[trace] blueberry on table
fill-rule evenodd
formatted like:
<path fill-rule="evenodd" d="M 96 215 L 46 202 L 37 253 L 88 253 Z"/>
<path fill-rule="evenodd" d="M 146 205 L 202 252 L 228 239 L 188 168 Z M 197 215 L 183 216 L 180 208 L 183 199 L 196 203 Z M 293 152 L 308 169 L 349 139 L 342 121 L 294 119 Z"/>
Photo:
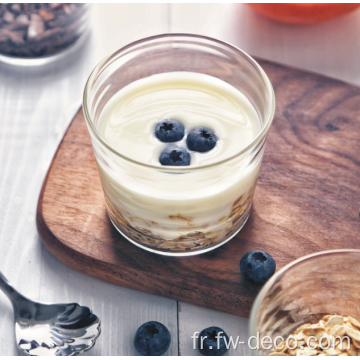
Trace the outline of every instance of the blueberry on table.
<path fill-rule="evenodd" d="M 275 272 L 276 266 L 274 259 L 267 252 L 258 250 L 256 251 L 251 251 L 245 254 L 242 258 L 240 262 L 240 270 L 244 277 L 258 284 L 262 284 L 266 282 Z"/>
<path fill-rule="evenodd" d="M 155 132 L 155 136 L 161 141 L 167 143 L 176 142 L 181 140 L 184 136 L 185 131 L 184 127 L 179 121 L 170 119 L 163 119 L 156 125 Z"/>
<path fill-rule="evenodd" d="M 171 341 L 171 336 L 169 330 L 162 324 L 156 321 L 149 321 L 140 326 L 137 331 L 135 335 L 134 341 L 134 345 L 136 349 L 141 355 L 146 356 L 159 356 L 165 353 L 168 349 L 170 345 Z"/>
<path fill-rule="evenodd" d="M 190 165 L 190 155 L 186 149 L 173 145 L 170 145 L 164 149 L 161 153 L 159 159 L 159 160 L 162 165 L 177 166 L 185 166 Z"/>
<path fill-rule="evenodd" d="M 196 127 L 190 131 L 187 137 L 186 142 L 189 150 L 200 152 L 205 152 L 209 151 L 214 148 L 217 142 L 217 137 L 213 131 L 204 127 Z"/>
<path fill-rule="evenodd" d="M 207 356 L 221 356 L 228 351 L 229 342 L 229 338 L 227 334 L 219 327 L 211 326 L 201 331 L 199 335 L 198 342 L 198 349 L 201 354 Z"/>

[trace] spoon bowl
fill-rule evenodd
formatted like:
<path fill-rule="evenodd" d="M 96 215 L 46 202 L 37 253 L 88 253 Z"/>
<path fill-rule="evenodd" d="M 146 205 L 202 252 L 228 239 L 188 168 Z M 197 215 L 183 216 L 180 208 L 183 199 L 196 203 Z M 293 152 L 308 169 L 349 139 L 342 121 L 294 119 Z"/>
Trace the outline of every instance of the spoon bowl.
<path fill-rule="evenodd" d="M 13 305 L 15 320 L 15 330 L 17 347 L 22 351 L 29 355 L 54 356 L 66 356 L 77 355 L 92 348 L 101 331 L 101 324 L 100 320 L 88 307 L 82 306 L 76 303 L 60 304 L 48 304 L 35 302 L 27 298 L 15 290 L 0 271 L 0 287 L 8 297 Z"/>

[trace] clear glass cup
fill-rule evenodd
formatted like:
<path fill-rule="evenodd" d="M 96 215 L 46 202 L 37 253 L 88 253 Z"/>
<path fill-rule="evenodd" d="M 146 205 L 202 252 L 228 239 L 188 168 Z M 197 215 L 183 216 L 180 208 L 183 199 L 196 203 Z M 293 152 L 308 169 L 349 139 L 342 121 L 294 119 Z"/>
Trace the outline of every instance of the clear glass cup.
<path fill-rule="evenodd" d="M 86 34 L 88 26 L 89 4 L 69 3 L 0 3 L 0 61 L 16 65 L 23 65 L 28 66 L 45 64 L 56 59 L 65 52 L 71 48 L 73 44 L 78 43 L 80 38 L 84 38 Z"/>
<path fill-rule="evenodd" d="M 268 355 L 271 350 L 261 347 L 261 339 L 268 335 L 274 343 L 276 336 L 280 336 L 285 339 L 298 327 L 304 323 L 318 322 L 323 316 L 329 314 L 348 316 L 360 319 L 360 250 L 331 250 L 308 255 L 289 264 L 276 273 L 264 286 L 255 300 L 251 311 L 249 325 L 249 337 L 255 336 L 251 345 L 253 355 Z M 265 344 L 265 347 L 270 347 L 270 344 Z M 256 336 L 260 341 L 255 340 Z"/>
<path fill-rule="evenodd" d="M 244 225 L 250 213 L 253 196 L 263 154 L 266 137 L 274 116 L 275 102 L 273 89 L 267 76 L 254 59 L 236 47 L 215 39 L 196 35 L 178 34 L 165 34 L 140 40 L 126 46 L 103 60 L 92 72 L 85 87 L 83 103 L 84 114 L 90 134 L 107 205 L 108 214 L 112 222 L 121 234 L 136 245 L 152 252 L 177 256 L 198 254 L 211 250 L 229 241 Z M 104 107 L 119 90 L 135 81 L 152 75 L 176 71 L 192 72 L 210 75 L 230 84 L 241 91 L 253 105 L 260 119 L 261 129 L 254 140 L 245 148 L 239 147 L 238 151 L 225 160 L 208 165 L 187 167 L 185 166 L 167 167 L 141 163 L 131 159 L 113 149 L 100 135 L 97 128 L 100 115 Z M 205 198 L 208 206 L 204 206 Z"/>

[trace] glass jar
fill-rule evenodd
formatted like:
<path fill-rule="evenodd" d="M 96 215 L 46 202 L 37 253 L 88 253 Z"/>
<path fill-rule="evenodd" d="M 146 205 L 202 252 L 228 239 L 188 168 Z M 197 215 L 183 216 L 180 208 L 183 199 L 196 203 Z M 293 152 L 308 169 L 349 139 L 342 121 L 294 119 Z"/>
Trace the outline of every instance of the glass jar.
<path fill-rule="evenodd" d="M 331 250 L 308 255 L 293 262 L 284 267 L 271 278 L 264 286 L 255 300 L 251 311 L 249 325 L 249 336 L 254 337 L 251 345 L 253 355 L 268 355 L 278 336 L 285 340 L 296 328 L 305 323 L 316 323 L 325 315 L 337 315 L 350 316 L 356 319 L 360 319 L 360 250 Z M 267 335 L 272 340 L 265 343 L 261 347 L 261 342 Z"/>
<path fill-rule="evenodd" d="M 89 6 L 86 4 L 64 3 L 2 3 L 0 6 L 0 60 L 8 63 L 17 64 L 35 65 L 44 63 L 72 45 L 85 33 Z M 40 59 L 43 61 L 35 61 Z"/>
<path fill-rule="evenodd" d="M 272 86 L 267 76 L 258 64 L 248 55 L 239 49 L 221 41 L 202 36 L 179 34 L 165 34 L 137 41 L 126 46 L 103 60 L 94 70 L 89 78 L 84 91 L 83 107 L 104 192 L 108 214 L 112 222 L 122 235 L 137 246 L 156 253 L 179 256 L 198 254 L 211 250 L 229 241 L 244 225 L 249 216 L 267 134 L 274 116 L 275 100 Z M 239 143 L 231 156 L 207 165 L 197 166 L 165 166 L 138 161 L 114 149 L 99 132 L 99 125 L 102 112 L 113 96 L 130 84 L 143 79 L 173 72 L 194 73 L 194 78 L 198 75 L 209 75 L 225 82 L 241 92 L 253 106 L 259 118 L 259 130 L 255 137 L 245 148 Z"/>

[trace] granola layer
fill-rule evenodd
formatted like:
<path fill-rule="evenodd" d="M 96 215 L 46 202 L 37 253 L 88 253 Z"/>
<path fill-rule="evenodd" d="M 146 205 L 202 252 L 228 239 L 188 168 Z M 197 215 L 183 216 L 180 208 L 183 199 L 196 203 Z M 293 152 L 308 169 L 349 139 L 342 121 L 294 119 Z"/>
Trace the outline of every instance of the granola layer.
<path fill-rule="evenodd" d="M 254 184 L 247 192 L 239 196 L 233 203 L 228 217 L 224 216 L 218 219 L 218 224 L 214 230 L 207 231 L 206 228 L 213 228 L 215 224 L 209 224 L 201 229 L 193 223 L 193 220 L 181 214 L 171 214 L 167 217 L 174 222 L 174 228 L 178 225 L 181 235 L 172 239 L 166 239 L 159 235 L 155 235 L 150 229 L 162 226 L 154 221 L 148 221 L 145 219 L 141 219 L 147 228 L 134 225 L 130 220 L 135 217 L 139 219 L 135 214 L 130 214 L 123 210 L 117 209 L 105 195 L 109 215 L 114 224 L 121 232 L 132 240 L 142 245 L 152 249 L 167 252 L 190 252 L 213 247 L 225 241 L 235 234 L 245 223 L 249 215 L 256 184 Z"/>

